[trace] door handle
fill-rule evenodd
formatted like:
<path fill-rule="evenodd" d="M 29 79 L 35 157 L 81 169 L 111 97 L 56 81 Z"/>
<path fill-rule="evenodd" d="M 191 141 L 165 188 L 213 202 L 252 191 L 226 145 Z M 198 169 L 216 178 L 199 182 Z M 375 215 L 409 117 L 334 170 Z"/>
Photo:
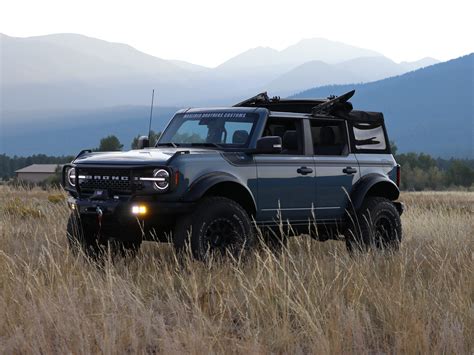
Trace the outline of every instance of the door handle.
<path fill-rule="evenodd" d="M 349 175 L 351 174 L 355 174 L 357 171 L 358 170 L 352 167 L 349 166 L 347 167 L 342 170 L 343 172 L 344 173 Z"/>
<path fill-rule="evenodd" d="M 313 171 L 313 169 L 306 167 L 301 167 L 297 169 L 297 173 L 302 175 L 306 175 L 312 173 Z"/>

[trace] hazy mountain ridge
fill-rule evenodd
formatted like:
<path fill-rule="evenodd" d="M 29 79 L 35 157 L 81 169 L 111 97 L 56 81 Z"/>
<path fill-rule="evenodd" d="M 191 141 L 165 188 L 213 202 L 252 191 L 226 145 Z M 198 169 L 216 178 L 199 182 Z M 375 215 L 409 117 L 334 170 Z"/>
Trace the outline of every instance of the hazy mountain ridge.
<path fill-rule="evenodd" d="M 159 96 L 159 103 L 163 105 L 184 105 L 217 104 L 232 98 L 254 95 L 258 91 L 272 89 L 274 95 L 284 95 L 312 86 L 327 84 L 328 80 L 321 80 L 322 73 L 305 62 L 322 61 L 334 67 L 330 69 L 338 79 L 334 83 L 372 80 L 371 75 L 349 75 L 340 61 L 365 60 L 382 55 L 373 51 L 319 38 L 304 40 L 281 51 L 265 47 L 254 48 L 230 59 L 216 68 L 208 68 L 177 60 L 164 60 L 139 51 L 128 45 L 109 42 L 76 34 L 55 34 L 51 35 L 23 38 L 18 38 L 1 35 L 0 40 L 2 61 L 1 65 L 3 106 L 1 110 L 69 108 L 73 109 L 95 108 L 128 104 L 137 105 L 146 104 L 151 88 L 155 88 Z M 286 79 L 290 85 L 273 85 L 274 81 L 281 82 Z M 299 85 L 302 76 L 309 78 Z M 306 72 L 302 74 L 300 66 L 306 67 Z"/>
<path fill-rule="evenodd" d="M 382 54 L 375 51 L 350 45 L 345 43 L 329 40 L 322 38 L 314 38 L 310 39 L 304 39 L 295 44 L 288 47 L 282 51 L 283 57 L 289 62 L 297 58 L 300 63 L 316 59 L 318 59 L 329 64 L 336 64 L 344 61 L 362 57 L 382 56 Z"/>
<path fill-rule="evenodd" d="M 322 86 L 332 84 L 342 84 L 354 82 L 359 82 L 363 81 L 362 76 L 355 73 L 321 61 L 311 61 L 303 64 L 278 77 L 267 85 L 266 88 L 271 94 L 276 93 L 282 96 L 285 96 L 298 91 L 301 86 L 311 87 L 312 86 Z"/>
<path fill-rule="evenodd" d="M 428 57 L 426 57 L 419 60 L 411 62 L 402 61 L 400 64 L 410 71 L 429 66 L 439 63 L 440 61 L 434 58 Z"/>
<path fill-rule="evenodd" d="M 290 69 L 311 61 L 318 60 L 330 64 L 336 64 L 340 62 L 357 58 L 362 57 L 382 56 L 383 55 L 374 51 L 353 46 L 340 42 L 332 41 L 321 38 L 303 39 L 302 40 L 280 51 L 269 47 L 257 47 L 246 51 L 228 60 L 217 67 L 217 69 L 232 68 L 247 68 L 265 66 L 285 66 Z"/>
<path fill-rule="evenodd" d="M 183 75 L 187 72 L 171 62 L 141 52 L 125 44 L 109 42 L 76 34 L 55 34 L 51 35 L 23 38 L 2 36 L 2 67 L 4 74 L 9 75 L 15 68 L 29 69 L 29 75 L 36 73 L 47 74 L 43 81 L 46 82 L 63 80 L 100 78 L 133 76 L 138 74 L 173 76 Z M 13 85 L 15 77 L 7 78 Z M 60 70 L 64 68 L 69 69 L 64 74 Z M 66 77 L 56 77 L 62 74 Z"/>

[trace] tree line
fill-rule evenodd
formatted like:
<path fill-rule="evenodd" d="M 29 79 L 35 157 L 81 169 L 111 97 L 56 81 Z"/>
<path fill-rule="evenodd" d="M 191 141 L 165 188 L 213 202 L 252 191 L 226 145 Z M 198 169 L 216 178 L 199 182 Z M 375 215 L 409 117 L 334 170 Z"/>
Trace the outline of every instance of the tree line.
<path fill-rule="evenodd" d="M 455 189 L 460 187 L 467 188 L 474 188 L 474 159 L 443 159 L 439 158 L 435 159 L 428 154 L 420 153 L 404 153 L 396 156 L 397 163 L 401 165 L 401 189 L 413 191 L 430 190 L 443 190 L 451 188 Z"/>
<path fill-rule="evenodd" d="M 392 141 L 391 145 L 393 154 L 396 160 L 401 166 L 401 189 L 413 191 L 430 190 L 442 190 L 452 188 L 465 188 L 474 189 L 474 159 L 450 159 L 436 158 L 424 153 L 406 153 L 398 154 L 397 146 Z M 16 156 L 10 157 L 4 154 L 0 154 L 0 178 L 7 180 L 15 176 L 15 171 L 32 164 L 62 164 L 70 162 L 74 157 L 72 156 L 48 156 L 43 154 L 39 154 L 26 157 L 20 157 Z M 111 135 L 101 139 L 98 147 L 93 151 L 118 151 L 122 150 L 124 146 L 116 136 Z M 154 146 L 162 132 L 156 133 L 152 131 L 150 135 L 150 146 Z M 130 145 L 132 149 L 136 149 L 138 144 L 138 136 L 133 139 Z"/>
<path fill-rule="evenodd" d="M 93 150 L 96 151 L 119 151 L 123 149 L 123 145 L 115 135 L 109 135 L 109 136 L 102 138 L 99 143 L 99 147 Z M 149 145 L 154 146 L 158 140 L 161 135 L 161 132 L 154 132 L 152 129 L 149 134 Z M 136 135 L 138 136 L 134 137 L 130 145 L 131 149 L 138 149 L 138 141 L 141 135 Z"/>
<path fill-rule="evenodd" d="M 474 189 L 474 159 L 452 159 L 435 158 L 425 153 L 417 153 L 413 152 L 398 154 L 398 146 L 393 142 L 391 142 L 391 150 L 397 162 L 401 167 L 401 184 L 400 188 L 403 190 L 415 191 L 430 190 L 441 190 L 461 188 L 465 188 Z"/>

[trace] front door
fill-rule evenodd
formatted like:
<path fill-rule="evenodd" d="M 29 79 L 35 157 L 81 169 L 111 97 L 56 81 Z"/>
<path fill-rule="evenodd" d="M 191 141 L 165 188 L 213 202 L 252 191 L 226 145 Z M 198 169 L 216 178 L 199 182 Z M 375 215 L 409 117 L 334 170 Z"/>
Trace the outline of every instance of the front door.
<path fill-rule="evenodd" d="M 304 136 L 302 126 L 302 121 L 274 118 L 270 118 L 265 130 L 265 135 L 280 136 L 282 140 L 282 154 L 261 154 L 255 155 L 258 179 L 258 209 L 257 220 L 266 224 L 272 224 L 282 222 L 290 222 L 295 225 L 301 223 L 307 224 L 312 215 L 313 200 L 315 193 L 315 169 L 313 156 L 305 153 Z"/>

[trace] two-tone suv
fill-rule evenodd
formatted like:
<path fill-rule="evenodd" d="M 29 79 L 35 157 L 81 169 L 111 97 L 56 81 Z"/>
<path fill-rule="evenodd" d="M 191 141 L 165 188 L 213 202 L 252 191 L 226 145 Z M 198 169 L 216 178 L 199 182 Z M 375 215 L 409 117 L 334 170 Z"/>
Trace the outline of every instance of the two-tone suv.
<path fill-rule="evenodd" d="M 87 255 L 96 256 L 108 244 L 121 251 L 136 251 L 144 240 L 172 242 L 178 250 L 188 244 L 195 258 L 203 259 L 211 252 L 239 252 L 255 246 L 260 235 L 270 244 L 281 246 L 289 235 L 307 234 L 319 240 L 344 239 L 349 250 L 376 248 L 398 249 L 402 235 L 400 217 L 404 206 L 398 202 L 400 170 L 392 155 L 382 113 L 353 110 L 348 100 L 354 92 L 322 100 L 294 100 L 270 98 L 264 92 L 232 107 L 189 109 L 178 111 L 169 123 L 154 147 L 149 147 L 147 136 L 139 139 L 139 149 L 126 152 L 100 152 L 82 151 L 63 171 L 63 183 L 70 195 L 68 202 L 72 212 L 68 223 L 67 234 L 70 244 L 76 251 L 79 246 Z"/>

